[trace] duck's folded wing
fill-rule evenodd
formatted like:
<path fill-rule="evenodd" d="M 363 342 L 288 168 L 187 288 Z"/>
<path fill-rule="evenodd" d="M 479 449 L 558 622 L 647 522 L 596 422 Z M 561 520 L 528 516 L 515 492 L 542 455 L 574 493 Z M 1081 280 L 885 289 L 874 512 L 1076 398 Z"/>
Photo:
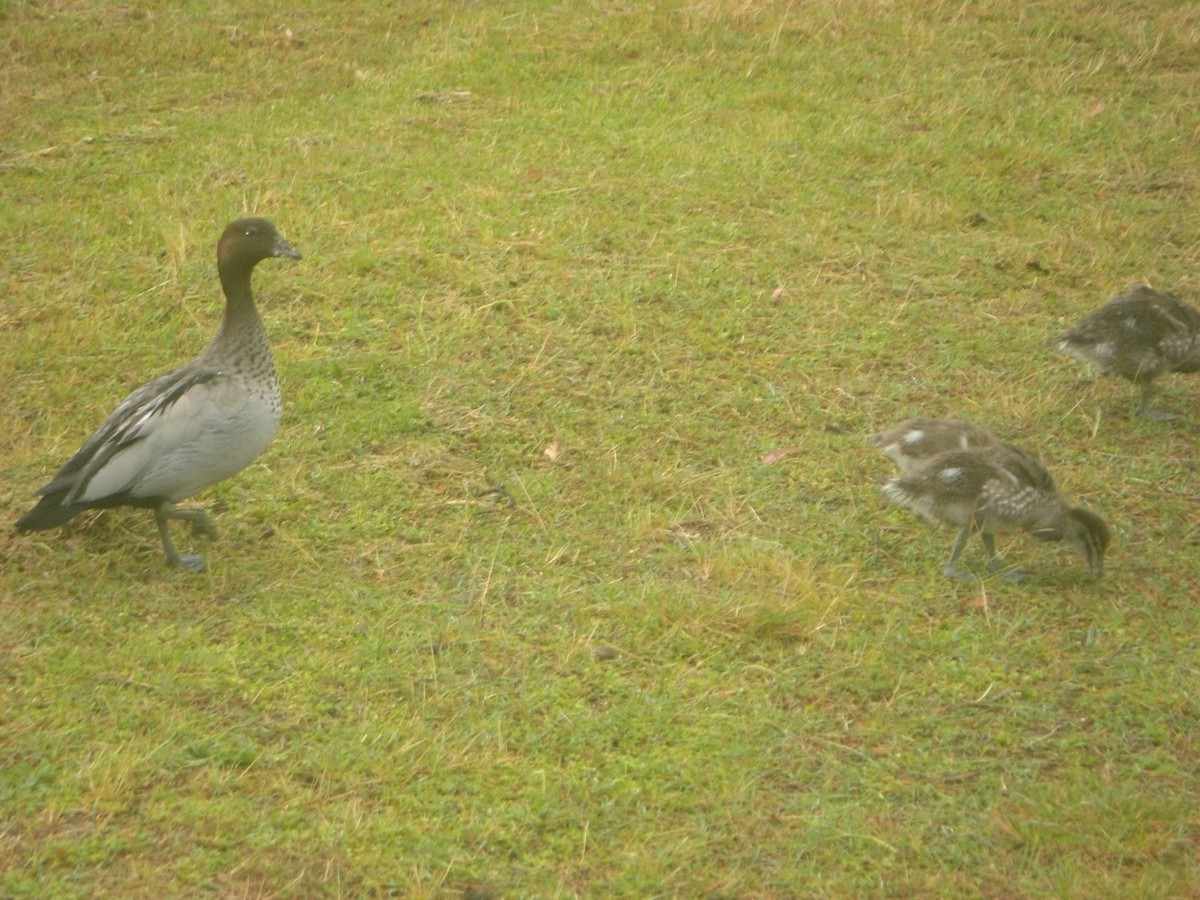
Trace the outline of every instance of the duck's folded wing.
<path fill-rule="evenodd" d="M 131 393 L 65 465 L 51 482 L 37 492 L 43 496 L 65 491 L 63 505 L 90 503 L 128 490 L 150 463 L 193 439 L 204 426 L 204 417 L 196 414 L 209 403 L 213 389 L 226 379 L 218 369 L 193 364 L 159 377 Z"/>
<path fill-rule="evenodd" d="M 1172 370 L 1182 372 L 1194 372 L 1200 369 L 1200 313 L 1190 306 L 1178 300 L 1171 295 L 1167 295 L 1172 302 L 1159 302 L 1155 307 L 1154 337 L 1158 347 Z"/>

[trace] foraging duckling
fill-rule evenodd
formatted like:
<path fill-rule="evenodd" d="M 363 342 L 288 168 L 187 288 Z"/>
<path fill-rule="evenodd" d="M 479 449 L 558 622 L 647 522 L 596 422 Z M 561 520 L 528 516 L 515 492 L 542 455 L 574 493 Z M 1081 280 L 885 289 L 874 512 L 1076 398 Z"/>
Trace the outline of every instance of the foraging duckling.
<path fill-rule="evenodd" d="M 269 257 L 302 258 L 267 220 L 253 217 L 236 220 L 226 228 L 217 245 L 218 272 L 226 300 L 222 324 L 213 340 L 197 359 L 138 388 L 128 396 L 39 493 L 42 499 L 15 524 L 19 530 L 43 530 L 62 525 L 86 509 L 130 506 L 153 509 L 168 564 L 193 573 L 205 570 L 204 560 L 198 555 L 179 555 L 166 529 L 168 519 L 184 520 L 213 538 L 216 531 L 202 509 L 178 509 L 173 505 L 242 470 L 265 449 L 277 430 L 282 411 L 280 391 L 267 336 L 251 292 L 251 274 L 257 263 Z"/>
<path fill-rule="evenodd" d="M 1082 319 L 1066 332 L 1052 339 L 1051 344 L 1072 357 L 1093 365 L 1103 374 L 1127 379 L 1140 389 L 1135 411 L 1138 414 L 1159 422 L 1176 418 L 1174 414 L 1151 410 L 1148 404 L 1154 391 L 1154 382 L 1160 375 L 1171 372 L 1194 372 L 1200 369 L 1200 311 L 1184 303 L 1172 294 L 1139 283 Z"/>
<path fill-rule="evenodd" d="M 873 446 L 880 449 L 894 460 L 903 472 L 908 472 L 934 456 L 947 451 L 976 449 L 997 444 L 999 440 L 987 429 L 965 420 L 916 417 L 906 420 L 891 428 L 873 435 L 868 439 Z"/>
<path fill-rule="evenodd" d="M 915 512 L 934 524 L 953 526 L 960 530 L 942 572 L 949 577 L 964 581 L 971 576 L 958 568 L 957 561 L 971 533 L 979 533 L 985 549 L 989 572 L 1004 567 L 996 554 L 994 536 L 998 532 L 1023 530 L 1044 541 L 1067 541 L 1081 554 L 1093 575 L 1102 577 L 1104 553 L 1110 541 L 1110 531 L 1101 518 L 1085 508 L 1068 506 L 1060 496 L 1048 471 L 1032 455 L 1004 443 L 976 449 L 954 450 L 934 456 L 923 464 L 888 481 L 883 489 L 890 500 Z M 1020 580 L 1025 574 L 1019 569 L 1005 575 L 1005 580 Z"/>

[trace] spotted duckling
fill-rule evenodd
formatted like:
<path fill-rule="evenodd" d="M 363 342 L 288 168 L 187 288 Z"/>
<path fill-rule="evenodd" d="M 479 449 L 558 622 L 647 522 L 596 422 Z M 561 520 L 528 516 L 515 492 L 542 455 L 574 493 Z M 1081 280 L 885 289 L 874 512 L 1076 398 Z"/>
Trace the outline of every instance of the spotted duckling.
<path fill-rule="evenodd" d="M 1040 540 L 1068 542 L 1083 557 L 1091 573 L 1098 578 L 1103 574 L 1103 558 L 1112 536 L 1103 519 L 1085 508 L 1068 506 L 1059 494 L 1047 469 L 1030 454 L 1005 443 L 985 447 L 944 452 L 889 480 L 882 489 L 891 501 L 915 512 L 932 523 L 960 529 L 942 571 L 949 577 L 963 581 L 972 577 L 958 568 L 958 559 L 970 535 L 978 532 L 983 543 L 989 572 L 1005 568 L 995 552 L 995 533 L 1024 530 Z M 1021 580 L 1026 574 L 1018 568 L 1003 575 L 1006 580 Z"/>
<path fill-rule="evenodd" d="M 976 449 L 997 444 L 999 440 L 988 430 L 967 420 L 915 417 L 906 420 L 891 428 L 872 435 L 869 442 L 892 458 L 903 472 L 910 471 L 932 457 L 947 451 Z"/>
<path fill-rule="evenodd" d="M 235 220 L 226 228 L 217 245 L 218 272 L 226 300 L 222 325 L 205 351 L 195 360 L 132 391 L 39 493 L 42 499 L 15 523 L 19 531 L 46 530 L 63 524 L 85 510 L 129 506 L 153 509 L 168 565 L 196 573 L 206 568 L 201 556 L 178 554 L 166 527 L 169 519 L 188 521 L 194 529 L 215 538 L 215 529 L 202 509 L 176 509 L 175 504 L 242 470 L 266 448 L 277 430 L 281 415 L 281 396 L 267 335 L 252 298 L 251 275 L 258 262 L 271 257 L 301 258 L 268 220 L 254 217 Z"/>
<path fill-rule="evenodd" d="M 1094 366 L 1103 374 L 1128 380 L 1140 389 L 1135 413 L 1153 420 L 1162 421 L 1176 418 L 1175 414 L 1149 409 L 1149 402 L 1155 390 L 1154 382 L 1161 375 L 1172 372 L 1194 372 L 1200 369 L 1200 312 L 1169 293 L 1139 283 L 1108 302 L 1079 321 L 1069 330 L 1051 340 L 1051 344 L 1066 354 Z"/>

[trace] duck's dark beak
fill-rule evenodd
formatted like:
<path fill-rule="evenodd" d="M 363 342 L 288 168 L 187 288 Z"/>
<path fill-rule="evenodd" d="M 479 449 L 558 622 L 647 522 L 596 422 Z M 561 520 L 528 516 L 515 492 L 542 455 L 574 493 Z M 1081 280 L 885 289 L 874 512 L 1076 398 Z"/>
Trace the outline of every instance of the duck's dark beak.
<path fill-rule="evenodd" d="M 272 256 L 277 257 L 288 258 L 298 260 L 302 258 L 301 254 L 297 251 L 285 240 L 281 236 L 277 235 L 272 250 Z"/>

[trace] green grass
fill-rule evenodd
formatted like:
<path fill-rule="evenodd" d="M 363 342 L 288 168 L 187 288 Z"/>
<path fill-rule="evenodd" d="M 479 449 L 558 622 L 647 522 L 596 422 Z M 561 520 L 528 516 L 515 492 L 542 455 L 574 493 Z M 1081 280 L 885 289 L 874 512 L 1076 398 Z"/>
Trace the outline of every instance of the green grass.
<path fill-rule="evenodd" d="M 822 2 L 328 4 L 117 4 L 53 1 L 0 3 L 0 391 L 3 497 L 10 520 L 128 389 L 200 351 L 220 316 L 212 246 L 226 222 L 247 210 L 270 216 L 305 260 L 261 265 L 255 280 L 288 400 L 284 427 L 260 462 L 201 496 L 221 531 L 202 577 L 167 571 L 149 515 L 129 510 L 84 517 L 63 532 L 0 536 L 0 894 L 7 896 L 632 896 L 1182 896 L 1200 893 L 1197 404 L 1200 382 L 1169 378 L 1158 406 L 1184 415 L 1168 426 L 1131 419 L 1132 389 L 1092 378 L 1042 345 L 1062 325 L 1140 279 L 1196 299 L 1200 14 L 1191 4 Z M 1032 584 L 949 584 L 938 573 L 952 537 L 878 501 L 890 464 L 864 444 L 870 431 L 912 414 L 969 416 L 1045 457 L 1067 494 L 1103 513 L 1116 534 L 1102 583 L 1065 549 L 1016 537 L 1001 548 L 1036 573 Z"/>

